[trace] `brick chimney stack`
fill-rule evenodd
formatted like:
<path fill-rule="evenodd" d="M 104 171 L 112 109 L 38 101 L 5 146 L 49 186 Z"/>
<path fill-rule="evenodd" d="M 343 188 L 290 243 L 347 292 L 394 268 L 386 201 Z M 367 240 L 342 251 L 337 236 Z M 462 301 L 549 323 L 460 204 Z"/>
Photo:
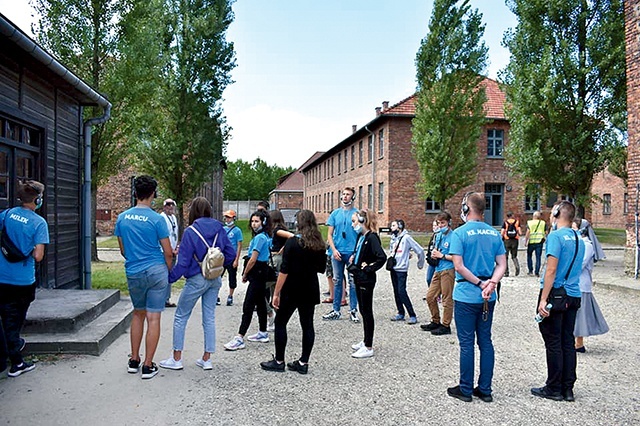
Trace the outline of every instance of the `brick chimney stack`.
<path fill-rule="evenodd" d="M 387 110 L 388 108 L 389 110 L 389 101 L 383 101 L 382 104 L 382 110 L 383 112 Z"/>
<path fill-rule="evenodd" d="M 376 113 L 376 117 L 381 115 L 381 107 L 376 107 L 375 109 Z"/>
<path fill-rule="evenodd" d="M 357 130 L 357 125 L 353 124 L 355 125 L 352 125 L 352 133 L 355 133 Z"/>

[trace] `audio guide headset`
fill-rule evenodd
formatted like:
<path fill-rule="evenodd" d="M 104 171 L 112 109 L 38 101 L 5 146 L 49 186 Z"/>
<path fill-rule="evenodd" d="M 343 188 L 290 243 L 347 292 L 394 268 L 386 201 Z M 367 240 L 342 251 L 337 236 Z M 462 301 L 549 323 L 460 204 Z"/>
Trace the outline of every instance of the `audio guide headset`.
<path fill-rule="evenodd" d="M 562 200 L 562 201 L 555 205 L 553 208 L 551 213 L 552 217 L 557 218 L 559 217 L 561 209 L 567 204 L 569 203 L 568 201 L 564 200 Z"/>
<path fill-rule="evenodd" d="M 363 209 L 363 211 L 358 211 L 356 214 L 357 218 L 360 223 L 364 223 L 366 219 L 366 213 Z"/>
<path fill-rule="evenodd" d="M 399 230 L 403 230 L 405 227 L 405 222 L 401 219 L 396 219 L 395 221 L 397 224 Z"/>
<path fill-rule="evenodd" d="M 461 210 L 464 215 L 466 215 L 469 213 L 470 209 L 467 203 L 468 197 L 473 194 L 475 193 L 473 192 L 467 192 L 464 196 L 461 205 Z"/>

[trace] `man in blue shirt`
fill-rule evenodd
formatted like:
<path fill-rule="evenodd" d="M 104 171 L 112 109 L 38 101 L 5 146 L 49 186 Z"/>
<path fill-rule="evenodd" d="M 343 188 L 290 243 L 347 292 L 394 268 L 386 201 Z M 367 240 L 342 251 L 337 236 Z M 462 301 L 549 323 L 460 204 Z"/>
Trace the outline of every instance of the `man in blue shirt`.
<path fill-rule="evenodd" d="M 223 219 L 225 224 L 224 229 L 230 241 L 236 252 L 236 256 L 232 264 L 224 267 L 228 274 L 229 294 L 227 298 L 226 305 L 231 307 L 233 304 L 233 296 L 234 292 L 237 287 L 237 271 L 242 250 L 243 234 L 241 230 L 234 224 L 237 217 L 235 210 L 229 210 L 223 213 Z"/>
<path fill-rule="evenodd" d="M 23 254 L 28 256 L 23 260 L 18 262 L 9 262 L 4 255 L 0 256 L 0 373 L 7 368 L 7 357 L 11 362 L 11 367 L 8 373 L 9 377 L 16 377 L 35 368 L 34 364 L 23 360 L 21 352 L 25 345 L 25 341 L 19 336 L 30 304 L 35 298 L 36 279 L 35 274 L 35 265 L 43 259 L 44 255 L 45 245 L 49 243 L 49 235 L 48 226 L 44 218 L 34 212 L 42 206 L 43 200 L 44 184 L 31 180 L 18 184 L 17 196 L 21 203 L 19 207 L 8 209 L 0 213 L 0 225 L 3 231 Z"/>
<path fill-rule="evenodd" d="M 492 391 L 491 387 L 495 358 L 494 350 L 491 338 L 491 329 L 496 297 L 495 290 L 506 269 L 505 249 L 499 232 L 483 221 L 485 199 L 482 194 L 472 192 L 465 195 L 461 207 L 461 217 L 466 223 L 454 231 L 449 252 L 452 256 L 456 274 L 456 284 L 453 292 L 454 308 L 454 315 L 460 349 L 460 376 L 459 385 L 447 389 L 448 395 L 469 403 L 473 395 L 486 402 L 492 402 Z M 474 346 L 476 339 L 480 352 L 480 371 L 477 387 L 473 388 L 474 380 Z"/>
<path fill-rule="evenodd" d="M 327 240 L 332 258 L 334 290 L 333 310 L 323 316 L 324 320 L 335 320 L 340 319 L 341 296 L 343 292 L 343 282 L 346 267 L 348 266 L 349 259 L 354 253 L 357 238 L 357 234 L 351 225 L 351 219 L 353 215 L 357 210 L 353 205 L 355 198 L 355 188 L 347 187 L 342 191 L 341 198 L 342 206 L 331 213 L 327 222 L 328 228 L 328 236 Z M 357 302 L 355 286 L 352 275 L 347 274 L 347 278 L 349 283 L 349 295 L 350 317 L 353 322 L 358 322 L 357 309 Z"/>
<path fill-rule="evenodd" d="M 151 176 L 139 176 L 134 183 L 137 205 L 120 214 L 117 220 L 114 233 L 118 238 L 121 253 L 125 259 L 125 268 L 130 296 L 134 307 L 134 313 L 131 325 L 131 357 L 128 364 L 128 373 L 136 374 L 140 367 L 140 348 L 144 332 L 144 323 L 147 322 L 147 330 L 145 342 L 146 348 L 145 358 L 142 368 L 142 379 L 149 379 L 157 375 L 158 369 L 153 360 L 160 336 L 160 325 L 161 313 L 165 307 L 166 292 L 168 284 L 168 271 L 172 266 L 172 250 L 169 238 L 169 230 L 163 217 L 151 208 L 156 193 L 157 183 Z"/>
<path fill-rule="evenodd" d="M 551 218 L 558 229 L 548 234 L 546 246 L 547 264 L 543 277 L 538 302 L 538 313 L 544 318 L 538 325 L 545 343 L 547 366 L 547 377 L 546 386 L 531 389 L 532 395 L 558 401 L 574 401 L 573 387 L 576 380 L 576 354 L 573 335 L 577 310 L 581 303 L 581 294 L 579 282 L 585 249 L 584 242 L 571 227 L 576 210 L 572 202 L 562 201 L 553 206 Z M 565 288 L 568 303 L 562 308 L 547 310 L 548 299 L 553 289 Z"/>

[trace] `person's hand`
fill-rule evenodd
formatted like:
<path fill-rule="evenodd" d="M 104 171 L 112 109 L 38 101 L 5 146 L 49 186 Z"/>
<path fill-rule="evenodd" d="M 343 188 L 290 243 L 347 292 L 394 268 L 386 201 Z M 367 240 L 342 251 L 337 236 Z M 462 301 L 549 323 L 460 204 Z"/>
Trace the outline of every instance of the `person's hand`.
<path fill-rule="evenodd" d="M 341 255 L 337 250 L 333 250 L 333 257 L 335 260 L 340 261 L 342 260 Z"/>
<path fill-rule="evenodd" d="M 488 300 L 495 289 L 497 285 L 497 284 L 492 281 L 489 280 L 485 281 L 481 284 L 482 292 L 482 297 L 483 299 Z"/>
<path fill-rule="evenodd" d="M 434 249 L 432 252 L 431 257 L 434 259 L 442 259 L 440 258 L 444 257 L 441 252 L 437 249 Z"/>
<path fill-rule="evenodd" d="M 249 280 L 248 279 L 247 276 L 243 275 L 242 278 L 242 282 L 245 283 Z"/>
<path fill-rule="evenodd" d="M 550 313 L 546 308 L 548 302 L 541 300 L 538 307 L 538 313 L 544 318 L 548 317 L 550 314 Z"/>
<path fill-rule="evenodd" d="M 234 269 L 237 269 L 239 261 L 238 263 L 238 259 L 234 260 L 234 261 L 232 265 Z"/>
<path fill-rule="evenodd" d="M 278 310 L 279 308 L 280 296 L 276 294 L 274 294 L 274 295 L 272 298 L 272 302 L 271 302 L 274 309 Z"/>

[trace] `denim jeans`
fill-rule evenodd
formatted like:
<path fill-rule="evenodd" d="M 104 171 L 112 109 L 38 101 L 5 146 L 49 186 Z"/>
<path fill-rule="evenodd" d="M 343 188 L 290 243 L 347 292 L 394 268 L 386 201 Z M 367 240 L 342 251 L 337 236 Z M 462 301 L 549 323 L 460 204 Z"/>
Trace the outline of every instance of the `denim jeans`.
<path fill-rule="evenodd" d="M 0 372 L 7 366 L 6 360 L 8 357 L 13 365 L 18 365 L 22 363 L 23 359 L 20 350 L 21 343 L 20 332 L 24 323 L 28 309 L 31 303 L 35 298 L 35 284 L 28 286 L 21 286 L 4 284 L 0 284 Z"/>
<path fill-rule="evenodd" d="M 426 282 L 428 287 L 430 287 L 435 271 L 435 267 L 431 266 L 432 265 L 427 265 L 426 278 Z"/>
<path fill-rule="evenodd" d="M 534 272 L 532 259 L 532 255 L 535 251 L 536 260 L 535 269 L 535 275 L 539 275 L 541 264 L 541 257 L 542 253 L 543 243 L 537 243 L 533 244 L 529 243 L 527 247 L 527 261 L 528 273 Z"/>
<path fill-rule="evenodd" d="M 398 314 L 404 316 L 405 314 L 405 306 L 407 312 L 410 317 L 417 317 L 414 310 L 406 288 L 407 280 L 407 271 L 398 271 L 392 270 L 390 273 L 394 293 L 394 297 Z"/>
<path fill-rule="evenodd" d="M 164 311 L 166 301 L 168 281 L 168 270 L 165 263 L 152 266 L 146 270 L 139 273 L 127 276 L 128 286 L 131 300 L 135 310 L 145 310 L 149 312 L 155 313 Z"/>
<path fill-rule="evenodd" d="M 185 331 L 187 324 L 193 309 L 199 298 L 202 298 L 201 306 L 202 314 L 202 324 L 204 331 L 204 351 L 211 353 L 215 352 L 215 342 L 216 338 L 215 323 L 215 313 L 217 298 L 222 282 L 220 277 L 212 280 L 206 280 L 201 273 L 187 279 L 184 287 L 180 295 L 174 319 L 173 336 L 173 350 L 180 351 L 184 350 Z"/>
<path fill-rule="evenodd" d="M 343 290 L 343 281 L 346 268 L 349 262 L 349 258 L 352 254 L 341 253 L 342 260 L 339 261 L 332 257 L 334 292 L 333 311 L 340 312 L 342 298 L 341 297 Z M 356 310 L 358 301 L 357 301 L 355 285 L 351 275 L 347 273 L 347 280 L 349 284 L 349 302 L 350 310 Z"/>
<path fill-rule="evenodd" d="M 495 360 L 495 355 L 491 337 L 491 331 L 495 301 L 488 303 L 489 310 L 486 320 L 483 320 L 483 303 L 469 303 L 454 301 L 454 315 L 460 349 L 460 390 L 465 395 L 471 395 L 474 387 L 474 344 L 477 336 L 478 345 L 480 352 L 480 372 L 478 380 L 478 386 L 480 391 L 485 394 L 492 394 L 491 386 Z"/>

